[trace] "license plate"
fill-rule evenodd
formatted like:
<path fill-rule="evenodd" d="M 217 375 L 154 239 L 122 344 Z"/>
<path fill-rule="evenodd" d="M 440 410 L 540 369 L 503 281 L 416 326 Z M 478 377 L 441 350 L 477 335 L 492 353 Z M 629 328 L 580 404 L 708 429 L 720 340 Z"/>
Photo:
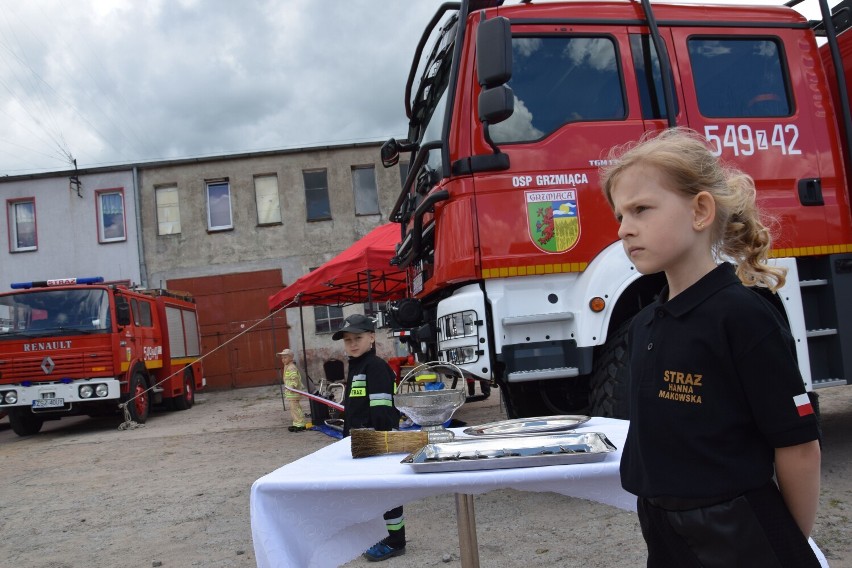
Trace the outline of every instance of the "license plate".
<path fill-rule="evenodd" d="M 47 398 L 43 399 L 37 399 L 32 401 L 32 408 L 36 409 L 49 408 L 59 408 L 63 407 L 65 403 L 63 398 Z"/>

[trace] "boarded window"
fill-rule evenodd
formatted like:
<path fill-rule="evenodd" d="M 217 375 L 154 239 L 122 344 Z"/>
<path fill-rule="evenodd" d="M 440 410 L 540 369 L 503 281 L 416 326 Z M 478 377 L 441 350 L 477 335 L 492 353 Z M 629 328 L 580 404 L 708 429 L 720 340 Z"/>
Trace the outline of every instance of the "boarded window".
<path fill-rule="evenodd" d="M 352 179 L 355 202 L 355 211 L 356 215 L 371 215 L 379 213 L 378 194 L 374 166 L 358 166 L 352 168 Z"/>
<path fill-rule="evenodd" d="M 258 225 L 273 224 L 280 223 L 282 220 L 279 200 L 278 183 L 278 179 L 276 175 L 265 175 L 263 176 L 256 176 L 254 179 L 256 201 L 258 220 Z"/>
<path fill-rule="evenodd" d="M 158 235 L 168 235 L 181 233 L 180 213 L 177 186 L 169 186 L 156 188 L 155 195 L 157 209 L 158 229 Z"/>

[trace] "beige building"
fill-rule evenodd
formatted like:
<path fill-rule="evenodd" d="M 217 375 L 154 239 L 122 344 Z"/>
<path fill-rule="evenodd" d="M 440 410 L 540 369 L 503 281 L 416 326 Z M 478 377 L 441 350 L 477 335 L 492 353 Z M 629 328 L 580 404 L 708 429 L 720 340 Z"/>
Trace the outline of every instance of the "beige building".
<path fill-rule="evenodd" d="M 288 344 L 297 354 L 297 361 L 315 381 L 323 376 L 322 363 L 331 358 L 345 359 L 340 344 L 330 340 L 345 314 L 364 310 L 365 306 L 289 308 L 269 321 L 266 300 L 270 295 L 341 252 L 375 227 L 386 222 L 401 189 L 400 167 L 385 169 L 379 159 L 379 143 L 318 147 L 156 163 L 140 168 L 139 186 L 143 249 L 149 285 L 190 289 L 205 312 L 203 336 L 207 348 L 220 347 L 218 356 L 212 357 L 207 374 L 211 386 L 244 386 L 269 383 L 268 365 L 274 362 L 274 352 Z M 397 355 L 395 343 L 378 333 L 380 355 Z"/>

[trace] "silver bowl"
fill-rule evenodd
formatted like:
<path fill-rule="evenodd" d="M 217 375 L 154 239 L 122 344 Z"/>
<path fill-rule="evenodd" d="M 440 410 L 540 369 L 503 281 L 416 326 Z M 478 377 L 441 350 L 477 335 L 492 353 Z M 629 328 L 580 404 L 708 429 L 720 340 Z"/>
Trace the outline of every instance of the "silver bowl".
<path fill-rule="evenodd" d="M 394 395 L 394 404 L 396 408 L 405 414 L 424 431 L 428 433 L 430 443 L 453 440 L 455 435 L 443 427 L 444 423 L 450 420 L 455 411 L 462 406 L 466 399 L 466 394 L 463 390 L 446 388 L 441 390 L 398 393 Z"/>

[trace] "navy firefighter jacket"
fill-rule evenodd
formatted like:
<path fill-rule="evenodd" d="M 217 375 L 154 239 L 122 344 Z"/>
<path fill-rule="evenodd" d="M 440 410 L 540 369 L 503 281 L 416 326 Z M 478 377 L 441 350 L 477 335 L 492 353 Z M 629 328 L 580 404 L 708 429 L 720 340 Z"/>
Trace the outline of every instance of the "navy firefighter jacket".
<path fill-rule="evenodd" d="M 372 428 L 378 431 L 389 431 L 399 427 L 400 413 L 393 405 L 393 396 L 395 385 L 395 375 L 388 363 L 376 355 L 374 349 L 360 356 L 349 360 L 349 364 L 344 403 L 344 436 L 348 436 L 352 428 Z"/>

